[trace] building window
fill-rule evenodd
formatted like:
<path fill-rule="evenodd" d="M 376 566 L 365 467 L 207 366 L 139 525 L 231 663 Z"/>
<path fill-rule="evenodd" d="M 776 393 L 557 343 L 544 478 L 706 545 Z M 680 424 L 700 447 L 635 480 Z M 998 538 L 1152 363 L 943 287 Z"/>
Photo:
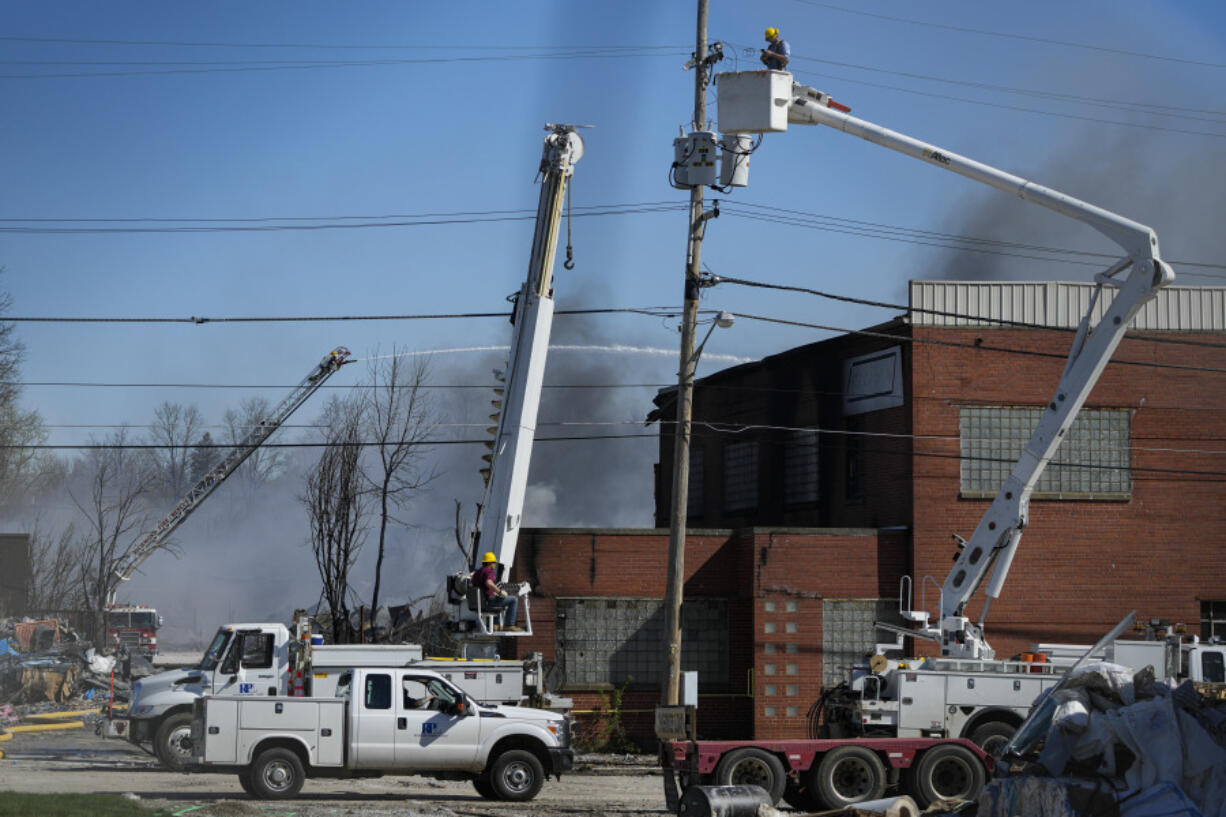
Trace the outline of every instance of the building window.
<path fill-rule="evenodd" d="M 556 600 L 556 636 L 555 653 L 565 688 L 609 687 L 631 681 L 637 684 L 659 684 L 664 676 L 661 646 L 665 641 L 665 612 L 662 600 L 634 598 L 562 598 Z M 698 671 L 701 685 L 718 687 L 728 684 L 728 626 L 727 603 L 722 599 L 687 598 L 683 606 L 682 669 Z"/>
<path fill-rule="evenodd" d="M 1206 640 L 1215 636 L 1226 640 L 1226 601 L 1201 601 L 1201 638 Z"/>
<path fill-rule="evenodd" d="M 787 706 L 785 709 L 786 716 L 791 717 L 797 717 L 799 714 L 797 706 Z"/>
<path fill-rule="evenodd" d="M 1037 483 L 1032 496 L 1036 498 L 1067 499 L 1129 499 L 1131 490 L 1130 463 L 1130 411 L 1121 409 L 1090 409 L 1080 413 Z M 960 409 L 961 469 L 961 493 L 963 497 L 986 498 L 995 496 L 1014 467 L 1045 409 L 1021 407 L 967 406 Z"/>
<path fill-rule="evenodd" d="M 798 695 L 798 684 L 790 684 L 786 686 L 786 690 L 785 694 L 788 696 L 793 696 L 793 697 Z"/>
<path fill-rule="evenodd" d="M 845 451 L 845 501 L 849 503 L 855 503 L 863 500 L 863 476 L 862 445 L 859 437 L 852 436 L 846 438 Z"/>
<path fill-rule="evenodd" d="M 777 645 L 773 643 L 768 643 L 764 644 L 764 654 L 777 654 Z"/>
<path fill-rule="evenodd" d="M 701 516 L 703 511 L 704 479 L 704 447 L 694 445 L 690 447 L 689 458 L 689 474 L 687 492 L 687 517 L 694 516 Z"/>
<path fill-rule="evenodd" d="M 777 693 L 777 685 L 765 685 L 764 690 L 764 694 L 767 696 L 775 696 Z"/>
<path fill-rule="evenodd" d="M 849 599 L 836 601 L 828 600 L 823 602 L 822 639 L 822 679 L 823 687 L 833 686 L 849 678 L 852 664 L 864 662 L 865 653 L 873 648 L 881 637 L 874 626 L 875 620 L 903 625 L 898 612 L 898 601 L 893 599 Z"/>
<path fill-rule="evenodd" d="M 775 706 L 769 706 L 769 705 L 764 708 L 764 713 L 766 717 L 775 717 L 777 713 L 777 710 Z"/>
<path fill-rule="evenodd" d="M 817 431 L 792 431 L 785 442 L 784 455 L 784 499 L 787 504 L 795 504 L 816 502 L 818 498 L 818 456 Z"/>
<path fill-rule="evenodd" d="M 726 444 L 724 448 L 724 501 L 725 509 L 731 511 L 753 509 L 757 504 L 758 464 L 758 449 L 756 441 L 744 441 Z"/>

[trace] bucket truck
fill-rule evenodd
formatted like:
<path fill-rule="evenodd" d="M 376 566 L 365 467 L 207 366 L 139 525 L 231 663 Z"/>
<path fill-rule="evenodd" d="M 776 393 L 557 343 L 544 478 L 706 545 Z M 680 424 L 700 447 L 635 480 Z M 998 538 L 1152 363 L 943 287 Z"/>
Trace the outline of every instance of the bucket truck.
<path fill-rule="evenodd" d="M 1137 312 L 1175 277 L 1160 256 L 1157 236 L 1151 228 L 1060 192 L 855 117 L 826 93 L 793 82 L 789 72 L 768 70 L 721 74 L 718 79 L 719 122 L 725 170 L 748 166 L 739 136 L 786 131 L 789 124 L 826 125 L 1006 192 L 1091 226 L 1122 247 L 1123 256 L 1095 278 L 1096 288 L 1077 329 L 1061 378 L 1022 454 L 968 541 L 961 542 L 954 566 L 942 587 L 939 616 L 934 623 L 926 611 L 904 611 L 904 617 L 920 626 L 918 631 L 894 628 L 899 649 L 905 636 L 925 637 L 940 645 L 940 658 L 898 662 L 878 653 L 851 681 L 821 698 L 810 721 L 825 720 L 823 740 L 760 742 L 671 741 L 660 752 L 666 772 L 666 798 L 671 806 L 677 799 L 671 774 L 680 773 L 683 783 L 757 784 L 800 805 L 836 808 L 879 797 L 888 781 L 896 780 L 924 806 L 938 797 L 972 800 L 982 779 L 977 757 L 965 752 L 1002 746 L 1043 689 L 1058 682 L 1057 663 L 997 661 L 982 629 L 989 602 L 999 596 L 1027 522 L 1030 495 Z M 976 622 L 968 616 L 967 605 L 986 579 L 986 600 Z M 1107 287 L 1114 295 L 1100 322 L 1090 325 L 1096 304 Z M 691 134 L 695 141 L 714 142 L 714 134 Z M 678 156 L 701 155 L 682 145 Z M 685 168 L 677 176 L 693 178 Z"/>
<path fill-rule="evenodd" d="M 490 454 L 484 455 L 489 464 L 482 472 L 486 482 L 468 569 L 447 578 L 448 597 L 456 612 L 450 626 L 469 651 L 491 653 L 493 638 L 504 636 L 527 636 L 532 634 L 527 583 L 504 584 L 501 591 L 517 596 L 525 624 L 518 628 L 512 620 L 499 625 L 500 611 L 485 608 L 486 594 L 470 579 L 485 552 L 494 554 L 503 576 L 511 575 L 522 515 L 554 309 L 552 274 L 566 189 L 576 162 L 583 156 L 584 144 L 574 126 L 549 124 L 540 166 L 541 188 L 527 278 L 514 300 L 513 331 L 507 370 L 495 374 L 505 385 L 495 389 L 494 407 L 501 410 L 490 418 L 497 421 Z"/>

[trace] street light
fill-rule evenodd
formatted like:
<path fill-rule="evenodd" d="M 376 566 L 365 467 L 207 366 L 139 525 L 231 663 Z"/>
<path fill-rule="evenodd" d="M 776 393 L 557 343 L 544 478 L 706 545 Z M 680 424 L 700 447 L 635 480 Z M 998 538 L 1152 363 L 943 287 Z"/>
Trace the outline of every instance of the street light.
<path fill-rule="evenodd" d="M 681 613 L 684 577 L 684 556 L 688 493 L 693 383 L 697 364 L 705 345 L 715 329 L 732 327 L 736 317 L 731 313 L 721 310 L 713 320 L 703 340 L 683 363 L 679 386 L 677 423 L 674 438 L 674 457 L 670 520 L 669 557 L 665 601 L 668 644 L 666 681 L 664 704 L 675 706 L 679 703 L 681 663 Z"/>

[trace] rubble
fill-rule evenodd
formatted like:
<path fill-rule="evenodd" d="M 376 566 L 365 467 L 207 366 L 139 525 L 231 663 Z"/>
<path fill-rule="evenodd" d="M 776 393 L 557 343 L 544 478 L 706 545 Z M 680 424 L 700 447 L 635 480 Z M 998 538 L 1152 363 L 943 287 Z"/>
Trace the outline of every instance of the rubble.
<path fill-rule="evenodd" d="M 0 705 L 7 707 L 48 703 L 78 709 L 102 695 L 126 702 L 130 696 L 130 677 L 152 673 L 152 667 L 146 660 L 97 654 L 87 641 L 60 619 L 26 619 L 0 619 Z"/>
<path fill-rule="evenodd" d="M 1037 703 L 1012 743 L 1015 776 L 990 782 L 979 796 L 977 813 L 982 817 L 1011 817 L 1018 814 L 1037 817 L 1073 817 L 1077 815 L 1117 813 L 1123 817 L 1226 817 L 1226 701 L 1222 700 L 1220 686 L 1186 682 L 1175 688 L 1155 681 L 1151 667 L 1135 673 L 1119 665 L 1100 662 L 1085 665 Z"/>

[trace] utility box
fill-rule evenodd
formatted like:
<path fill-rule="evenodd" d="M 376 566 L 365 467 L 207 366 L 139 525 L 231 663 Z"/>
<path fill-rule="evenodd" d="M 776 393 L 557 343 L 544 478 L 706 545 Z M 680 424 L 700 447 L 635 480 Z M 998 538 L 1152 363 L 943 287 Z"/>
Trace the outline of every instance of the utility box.
<path fill-rule="evenodd" d="M 788 122 L 788 111 L 792 97 L 793 76 L 788 72 L 773 70 L 724 73 L 718 75 L 717 84 L 718 125 L 721 132 L 726 134 L 782 132 L 786 131 Z"/>
<path fill-rule="evenodd" d="M 753 150 L 753 138 L 747 134 L 723 134 L 720 139 L 720 186 L 725 187 L 746 187 L 748 183 L 749 163 L 751 154 Z"/>
<path fill-rule="evenodd" d="M 674 186 L 684 188 L 714 185 L 718 180 L 716 135 L 712 132 L 698 131 L 674 140 Z"/>

